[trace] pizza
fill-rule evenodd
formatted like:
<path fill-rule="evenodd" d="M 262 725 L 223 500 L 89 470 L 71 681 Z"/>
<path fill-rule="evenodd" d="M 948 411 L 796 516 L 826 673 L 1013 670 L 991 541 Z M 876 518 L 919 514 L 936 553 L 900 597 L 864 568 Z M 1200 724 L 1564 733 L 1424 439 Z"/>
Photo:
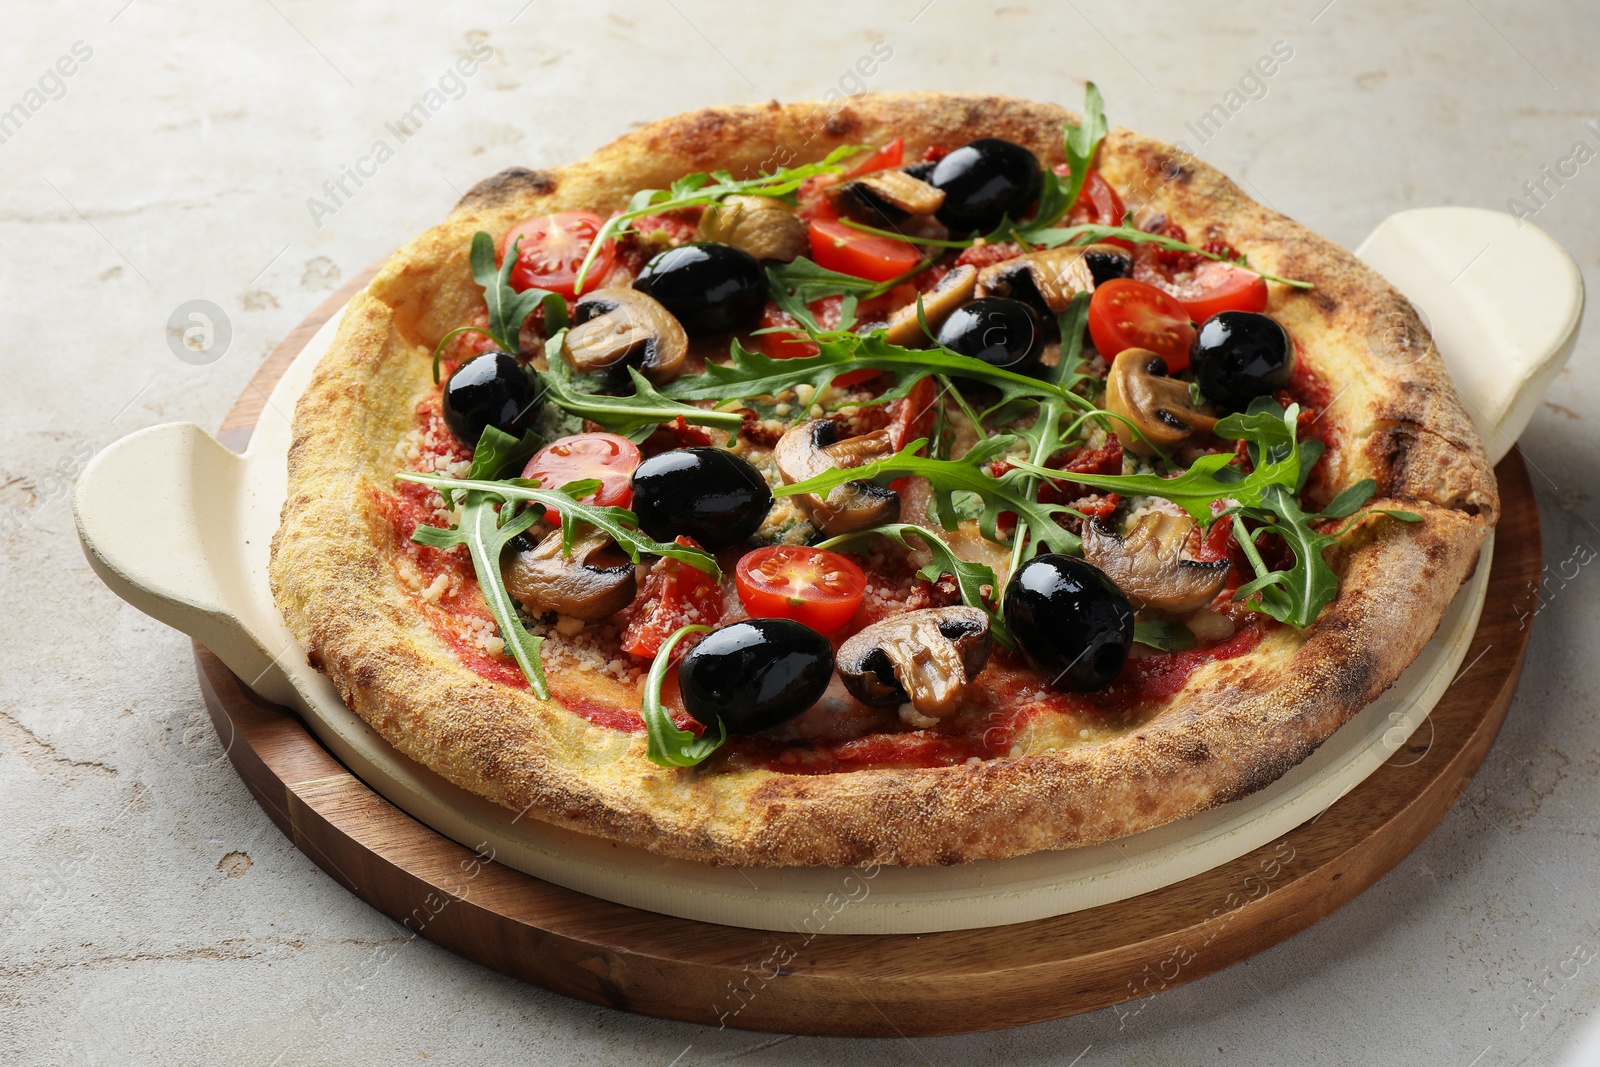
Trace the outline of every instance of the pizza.
<path fill-rule="evenodd" d="M 1394 682 L 1433 634 L 1498 515 L 1496 480 L 1439 358 L 1409 303 L 1346 251 L 1247 197 L 1223 175 L 1171 146 L 1107 124 L 1092 84 L 1082 114 L 1015 98 L 924 93 L 703 110 L 649 124 L 567 167 L 507 170 L 473 187 L 446 220 L 399 250 L 352 303 L 295 412 L 287 494 L 269 568 L 275 600 L 313 667 L 328 674 L 350 708 L 409 758 L 520 815 L 683 859 L 735 865 L 953 864 L 1110 841 L 1243 797 L 1281 777 Z"/>

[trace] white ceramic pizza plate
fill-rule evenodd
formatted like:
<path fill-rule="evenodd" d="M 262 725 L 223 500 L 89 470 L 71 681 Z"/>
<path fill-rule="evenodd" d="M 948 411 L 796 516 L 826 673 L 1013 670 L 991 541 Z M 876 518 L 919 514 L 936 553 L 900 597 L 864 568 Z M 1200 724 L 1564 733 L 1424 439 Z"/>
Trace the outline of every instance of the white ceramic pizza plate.
<path fill-rule="evenodd" d="M 1411 736 L 1455 676 L 1478 622 L 1493 543 L 1425 651 L 1394 687 L 1279 782 L 1238 802 L 1113 844 L 940 869 L 881 869 L 867 897 L 841 910 L 836 905 L 847 871 L 817 868 L 773 870 L 722 868 L 670 859 L 527 820 L 455 787 L 396 751 L 345 707 L 330 681 L 310 667 L 273 605 L 266 579 L 269 545 L 286 491 L 285 459 L 294 404 L 337 331 L 337 317 L 314 337 L 275 388 L 244 456 L 231 453 L 194 424 L 162 424 L 125 437 L 98 455 L 79 480 L 74 504 L 80 538 L 91 565 L 113 590 L 140 610 L 202 641 L 260 696 L 296 709 L 335 756 L 372 788 L 432 828 L 469 847 L 487 842 L 501 862 L 562 886 L 633 907 L 698 920 L 774 931 L 810 929 L 825 915 L 829 934 L 920 933 L 1018 923 L 1105 904 L 1177 882 L 1251 851 L 1317 815 L 1377 768 Z M 1583 303 L 1581 276 L 1566 252 L 1541 231 L 1495 212 L 1460 207 L 1409 211 L 1387 219 L 1357 250 L 1421 308 L 1496 462 L 1510 448 L 1574 344 Z M 1372 338 L 1410 360 L 1405 336 Z M 159 542 L 145 535 L 154 528 L 168 532 Z"/>

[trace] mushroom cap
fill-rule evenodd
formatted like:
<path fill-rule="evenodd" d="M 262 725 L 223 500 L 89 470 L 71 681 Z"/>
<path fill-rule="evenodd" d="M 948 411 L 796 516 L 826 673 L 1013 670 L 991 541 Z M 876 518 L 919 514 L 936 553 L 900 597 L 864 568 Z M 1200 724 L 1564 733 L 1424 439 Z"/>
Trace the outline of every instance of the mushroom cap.
<path fill-rule="evenodd" d="M 896 450 L 887 429 L 841 440 L 837 439 L 839 423 L 825 419 L 806 421 L 788 430 L 774 447 L 773 458 L 786 485 L 800 482 L 831 469 L 850 469 L 890 455 Z M 897 492 L 864 480 L 839 485 L 822 497 L 808 492 L 794 497 L 796 504 L 824 534 L 838 535 L 898 520 L 901 500 Z"/>
<path fill-rule="evenodd" d="M 1105 573 L 1124 592 L 1134 609 L 1165 615 L 1185 615 L 1204 607 L 1225 587 L 1231 570 L 1230 560 L 1200 561 L 1182 555 L 1186 543 L 1196 524 L 1192 518 L 1159 511 L 1148 511 L 1140 515 L 1121 538 L 1092 521 L 1085 524 L 1082 537 L 1084 558 Z"/>
<path fill-rule="evenodd" d="M 971 265 L 961 265 L 951 270 L 928 292 L 921 297 L 923 312 L 930 329 L 936 332 L 947 317 L 973 297 L 979 270 Z M 917 302 L 913 302 L 892 312 L 885 329 L 885 338 L 889 343 L 905 347 L 920 347 L 928 342 L 917 313 Z"/>
<path fill-rule="evenodd" d="M 613 546 L 610 537 L 593 528 L 574 541 L 570 556 L 562 553 L 562 532 L 558 529 L 545 536 L 534 548 L 516 552 L 503 565 L 503 575 L 508 591 L 532 613 L 553 611 L 588 621 L 602 620 L 630 604 L 636 593 L 635 567 L 618 550 L 615 561 L 597 559 Z"/>
<path fill-rule="evenodd" d="M 874 172 L 826 189 L 824 194 L 832 206 L 843 215 L 874 225 L 895 224 L 911 216 L 931 216 L 944 205 L 946 194 L 931 184 L 899 169 L 888 169 Z"/>
<path fill-rule="evenodd" d="M 1028 303 L 1041 312 L 1058 314 L 1067 308 L 1076 294 L 1094 290 L 1095 278 L 1086 257 L 1089 246 L 1060 246 L 1056 248 L 1032 252 L 982 268 L 978 276 L 977 296 L 1007 296 Z"/>
<path fill-rule="evenodd" d="M 807 225 L 782 201 L 769 197 L 746 195 L 733 195 L 706 206 L 696 230 L 698 240 L 724 243 L 740 249 L 760 260 L 792 261 L 807 250 L 808 244 Z"/>
<path fill-rule="evenodd" d="M 923 716 L 940 718 L 959 710 L 972 680 L 986 666 L 993 643 L 987 613 L 965 605 L 916 610 L 891 616 L 865 628 L 841 645 L 835 659 L 837 670 L 848 691 L 860 702 L 874 706 L 894 706 L 909 702 Z"/>
<path fill-rule="evenodd" d="M 661 303 L 645 293 L 627 287 L 611 287 L 591 291 L 578 298 L 573 310 L 573 324 L 563 338 L 561 352 L 569 365 L 578 373 L 601 373 L 617 371 L 631 362 L 655 385 L 668 383 L 681 375 L 688 352 L 688 337 L 681 323 Z"/>
<path fill-rule="evenodd" d="M 1143 436 L 1131 436 L 1125 447 L 1138 454 L 1148 456 L 1159 450 L 1167 451 L 1197 434 L 1210 433 L 1219 421 L 1207 408 L 1193 404 L 1187 383 L 1167 376 L 1165 359 L 1150 350 L 1133 348 L 1114 355 L 1107 378 L 1105 399 L 1106 409 L 1128 420 Z"/>

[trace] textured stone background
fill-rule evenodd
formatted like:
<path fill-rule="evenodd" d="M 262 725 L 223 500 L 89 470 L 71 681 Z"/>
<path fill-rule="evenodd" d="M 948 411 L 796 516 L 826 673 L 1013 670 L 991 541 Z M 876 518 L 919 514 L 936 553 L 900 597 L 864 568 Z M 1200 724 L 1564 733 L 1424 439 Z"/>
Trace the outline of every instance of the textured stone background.
<path fill-rule="evenodd" d="M 188 640 L 123 606 L 93 578 L 73 538 L 66 487 L 95 449 L 136 428 L 183 418 L 214 427 L 269 348 L 336 285 L 443 215 L 466 187 L 503 166 L 568 161 L 645 120 L 711 102 L 810 97 L 858 87 L 849 71 L 877 40 L 894 50 L 869 87 L 993 90 L 1077 104 L 1085 76 L 1101 83 L 1115 121 L 1186 143 L 1278 208 L 1352 247 L 1387 213 L 1429 203 L 1503 206 L 1582 139 L 1600 104 L 1600 13 L 1591 0 L 1521 6 L 1506 0 L 1311 0 L 1204 11 L 1192 4 L 916 1 L 718 6 L 702 0 L 631 5 L 512 0 L 444 5 L 256 0 L 197 5 L 168 0 L 7 1 L 0 41 L 0 109 L 19 101 L 80 40 L 93 54 L 0 147 L 0 264 L 6 388 L 0 392 L 0 649 L 0 1061 L 51 1063 L 764 1063 L 1012 1064 L 1398 1062 L 1479 1065 L 1556 1062 L 1600 1001 L 1600 841 L 1597 568 L 1555 577 L 1556 564 L 1600 547 L 1594 329 L 1525 435 L 1552 568 L 1521 691 L 1501 739 L 1469 792 L 1418 851 L 1353 904 L 1299 936 L 1233 969 L 1122 1009 L 992 1035 L 875 1043 L 770 1037 L 634 1018 L 521 985 L 418 941 L 336 885 L 272 828 L 233 775 L 202 712 Z M 306 205 L 478 40 L 496 54 L 352 199 L 317 221 Z M 1589 162 L 1536 215 L 1596 281 L 1600 262 L 1600 162 Z M 200 368 L 175 359 L 163 336 L 169 313 L 191 298 L 219 304 L 234 331 L 226 356 Z M 1281 39 L 1294 57 L 1204 145 L 1185 130 Z"/>

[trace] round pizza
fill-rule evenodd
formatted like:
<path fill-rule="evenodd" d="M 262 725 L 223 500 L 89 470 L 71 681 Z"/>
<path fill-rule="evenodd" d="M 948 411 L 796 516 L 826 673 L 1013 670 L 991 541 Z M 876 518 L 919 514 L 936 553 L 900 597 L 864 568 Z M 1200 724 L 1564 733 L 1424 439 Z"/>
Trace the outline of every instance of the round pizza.
<path fill-rule="evenodd" d="M 568 167 L 507 170 L 474 187 L 447 219 L 400 250 L 350 305 L 295 414 L 287 499 L 271 556 L 271 587 L 291 630 L 354 711 L 408 757 L 518 814 L 675 857 L 731 865 L 950 864 L 1109 841 L 1224 803 L 1274 782 L 1395 681 L 1434 632 L 1497 517 L 1496 480 L 1438 356 L 1408 302 L 1347 252 L 1248 198 L 1226 177 L 1168 145 L 1108 125 L 1092 84 L 1082 115 L 1020 99 L 923 93 L 703 110 L 647 125 Z"/>

